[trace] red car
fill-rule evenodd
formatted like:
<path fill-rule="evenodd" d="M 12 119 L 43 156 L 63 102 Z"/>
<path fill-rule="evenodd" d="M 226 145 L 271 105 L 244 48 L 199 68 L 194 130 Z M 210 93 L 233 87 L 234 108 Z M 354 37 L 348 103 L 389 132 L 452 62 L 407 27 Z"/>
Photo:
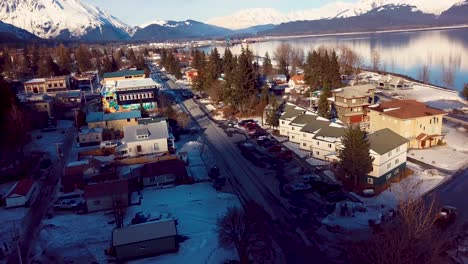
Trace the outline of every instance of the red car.
<path fill-rule="evenodd" d="M 275 145 L 271 146 L 269 149 L 268 147 L 268 152 L 280 152 L 282 149 L 283 148 L 279 145 Z"/>
<path fill-rule="evenodd" d="M 280 159 L 287 161 L 291 161 L 293 158 L 293 152 L 290 150 L 285 150 L 283 151 L 277 155 L 277 158 Z"/>

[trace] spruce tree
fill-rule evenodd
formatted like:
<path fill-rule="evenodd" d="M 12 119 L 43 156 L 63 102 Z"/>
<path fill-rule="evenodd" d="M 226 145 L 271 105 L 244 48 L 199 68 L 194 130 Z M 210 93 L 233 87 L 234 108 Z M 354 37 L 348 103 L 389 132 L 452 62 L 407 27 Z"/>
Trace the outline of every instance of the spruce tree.
<path fill-rule="evenodd" d="M 466 99 L 464 100 L 468 100 L 468 83 L 466 84 L 465 84 L 463 89 L 462 92 L 462 96 Z"/>
<path fill-rule="evenodd" d="M 360 178 L 366 175 L 372 171 L 373 167 L 372 168 L 373 157 L 370 156 L 370 143 L 368 140 L 366 132 L 362 130 L 359 126 L 351 125 L 346 131 L 345 135 L 342 138 L 342 142 L 343 148 L 338 151 L 338 156 L 340 160 L 339 166 L 346 176 L 350 177 L 352 183 L 354 187 L 357 187 L 359 182 Z"/>
<path fill-rule="evenodd" d="M 273 71 L 273 68 L 271 59 L 268 52 L 266 52 L 263 64 L 263 75 L 266 77 L 272 75 Z"/>
<path fill-rule="evenodd" d="M 84 72 L 92 69 L 91 56 L 91 54 L 87 46 L 83 45 L 80 45 L 75 54 L 77 55 L 75 56 L 76 60 L 78 69 L 80 72 Z"/>
<path fill-rule="evenodd" d="M 275 96 L 273 95 L 272 94 L 269 98 L 269 107 L 270 107 L 266 115 L 266 121 L 271 127 L 276 128 L 279 126 L 279 120 L 280 116 L 279 111 L 279 105 Z"/>
<path fill-rule="evenodd" d="M 328 99 L 331 95 L 330 89 L 328 88 L 323 88 L 319 98 L 318 111 L 319 115 L 325 118 L 330 119 L 331 117 L 331 113 L 329 104 Z"/>

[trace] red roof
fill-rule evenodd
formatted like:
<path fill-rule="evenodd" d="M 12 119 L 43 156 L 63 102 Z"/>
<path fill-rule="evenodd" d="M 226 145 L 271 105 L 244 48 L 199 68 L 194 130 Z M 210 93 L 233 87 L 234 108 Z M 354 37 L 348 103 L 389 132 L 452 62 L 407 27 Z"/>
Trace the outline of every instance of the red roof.
<path fill-rule="evenodd" d="M 299 75 L 295 74 L 297 75 L 292 76 L 290 80 L 291 80 L 296 84 L 294 85 L 298 85 L 305 84 L 304 77 L 304 75 L 303 74 Z"/>
<path fill-rule="evenodd" d="M 395 117 L 401 119 L 406 119 L 422 117 L 438 115 L 446 115 L 447 113 L 441 110 L 435 109 L 415 100 L 394 100 L 392 101 L 385 101 L 381 103 L 378 106 L 370 108 L 371 110 L 375 110 L 380 112 L 386 115 Z"/>
<path fill-rule="evenodd" d="M 9 197 L 15 194 L 21 196 L 25 196 L 28 194 L 32 187 L 34 183 L 31 179 L 23 179 L 17 183 L 15 187 L 10 193 L 7 197 Z"/>

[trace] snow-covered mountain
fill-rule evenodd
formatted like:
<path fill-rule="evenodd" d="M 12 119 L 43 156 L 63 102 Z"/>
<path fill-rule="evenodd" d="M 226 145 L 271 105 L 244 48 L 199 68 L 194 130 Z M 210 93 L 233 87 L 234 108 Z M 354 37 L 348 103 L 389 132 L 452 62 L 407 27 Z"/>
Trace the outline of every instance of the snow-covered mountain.
<path fill-rule="evenodd" d="M 137 28 L 131 40 L 143 41 L 154 40 L 181 39 L 185 39 L 207 37 L 222 37 L 233 33 L 232 30 L 211 25 L 193 20 L 175 21 L 156 20 L 152 22 L 141 25 Z"/>
<path fill-rule="evenodd" d="M 258 8 L 241 10 L 227 16 L 210 19 L 206 23 L 222 27 L 233 29 L 240 29 L 257 25 L 272 24 L 280 24 L 286 22 L 306 20 L 313 20 L 337 18 L 343 18 L 357 16 L 364 14 L 371 10 L 381 6 L 392 4 L 397 5 L 406 5 L 415 6 L 416 10 L 421 11 L 424 13 L 439 15 L 461 0 L 360 0 L 355 3 L 343 2 L 339 1 L 330 3 L 318 8 L 293 11 L 285 14 L 278 11 L 272 8 Z"/>
<path fill-rule="evenodd" d="M 55 38 L 62 39 L 86 39 L 90 40 L 104 38 L 101 40 L 111 40 L 128 38 L 133 32 L 133 28 L 127 25 L 118 19 L 102 10 L 98 7 L 80 0 L 2 0 L 0 4 L 0 21 L 14 25 L 38 36 L 47 39 Z"/>

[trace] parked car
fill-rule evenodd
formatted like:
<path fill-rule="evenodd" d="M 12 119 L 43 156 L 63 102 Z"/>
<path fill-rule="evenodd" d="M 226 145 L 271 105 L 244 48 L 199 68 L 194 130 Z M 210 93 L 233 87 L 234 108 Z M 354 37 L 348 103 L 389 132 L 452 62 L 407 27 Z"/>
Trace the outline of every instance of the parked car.
<path fill-rule="evenodd" d="M 286 161 L 291 161 L 293 158 L 293 152 L 289 150 L 283 150 L 283 151 L 279 153 L 276 157 L 276 158 Z"/>
<path fill-rule="evenodd" d="M 282 149 L 281 145 L 275 145 L 271 146 L 269 149 L 268 147 L 268 152 L 280 152 Z"/>
<path fill-rule="evenodd" d="M 321 177 L 315 174 L 310 174 L 308 175 L 303 175 L 302 178 L 304 182 L 311 182 L 320 181 L 322 180 Z"/>
<path fill-rule="evenodd" d="M 254 123 L 256 122 L 252 119 L 244 119 L 246 120 L 242 120 L 238 123 L 239 127 L 245 127 L 243 126 L 247 123 Z"/>
<path fill-rule="evenodd" d="M 80 198 L 76 199 L 65 199 L 57 201 L 53 206 L 54 210 L 74 210 L 79 208 L 85 204 L 85 203 L 84 199 Z"/>
<path fill-rule="evenodd" d="M 265 140 L 262 145 L 264 148 L 269 148 L 275 145 L 275 143 L 273 141 L 269 140 Z"/>
<path fill-rule="evenodd" d="M 100 143 L 100 148 L 103 149 L 115 148 L 117 145 L 118 147 L 118 143 L 113 141 L 104 141 Z"/>
<path fill-rule="evenodd" d="M 249 123 L 245 123 L 243 127 L 249 130 L 254 129 L 260 128 L 259 127 L 256 123 L 250 122 Z"/>
<path fill-rule="evenodd" d="M 309 190 L 311 190 L 311 186 L 308 184 L 300 182 L 301 183 L 287 184 L 283 187 L 284 191 L 288 194 L 291 194 L 297 192 L 305 192 Z"/>
<path fill-rule="evenodd" d="M 455 220 L 457 213 L 457 208 L 456 208 L 452 206 L 443 206 L 437 216 L 435 220 L 434 224 L 439 227 L 444 228 L 452 224 Z"/>

